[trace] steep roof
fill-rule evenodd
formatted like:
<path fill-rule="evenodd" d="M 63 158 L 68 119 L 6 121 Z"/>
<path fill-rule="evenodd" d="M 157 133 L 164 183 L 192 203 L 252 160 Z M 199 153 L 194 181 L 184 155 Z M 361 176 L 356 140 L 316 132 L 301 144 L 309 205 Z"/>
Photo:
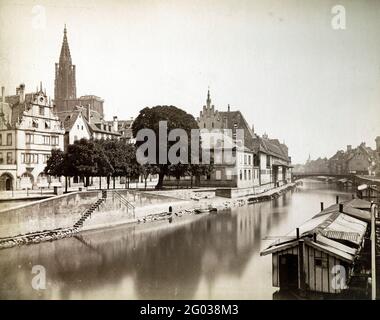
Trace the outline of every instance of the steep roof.
<path fill-rule="evenodd" d="M 256 141 L 256 147 L 259 151 L 279 158 L 285 161 L 289 161 L 289 159 L 286 145 L 282 144 L 277 140 L 279 139 L 269 139 L 265 137 L 261 137 L 257 136 Z"/>
<path fill-rule="evenodd" d="M 29 93 L 25 94 L 24 101 L 25 102 L 20 102 L 20 96 L 18 95 L 14 95 L 5 97 L 5 101 L 10 104 L 11 110 L 10 124 L 13 128 L 17 122 L 22 118 L 24 111 L 28 111 L 30 107 L 30 103 L 35 99 L 33 98 L 41 92 L 36 92 L 38 93 Z"/>

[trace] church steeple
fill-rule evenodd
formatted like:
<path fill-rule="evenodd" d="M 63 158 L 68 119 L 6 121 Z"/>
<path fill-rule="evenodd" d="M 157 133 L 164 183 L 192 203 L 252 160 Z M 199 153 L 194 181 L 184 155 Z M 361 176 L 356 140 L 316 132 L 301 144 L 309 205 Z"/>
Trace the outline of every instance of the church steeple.
<path fill-rule="evenodd" d="M 64 28 L 64 32 L 61 50 L 60 52 L 59 63 L 56 63 L 55 68 L 55 101 L 58 113 L 63 110 L 60 110 L 63 105 L 62 101 L 69 99 L 76 99 L 76 72 L 75 65 L 72 64 L 72 61 L 68 42 L 67 37 L 67 29 L 65 24 Z"/>
<path fill-rule="evenodd" d="M 207 107 L 210 107 L 211 105 L 210 90 L 208 87 L 207 99 L 206 102 Z"/>
<path fill-rule="evenodd" d="M 63 39 L 60 56 L 60 60 L 59 58 L 60 63 L 62 63 L 67 62 L 71 64 L 72 63 L 69 46 L 67 38 L 67 34 L 66 23 L 64 26 L 64 34 Z"/>

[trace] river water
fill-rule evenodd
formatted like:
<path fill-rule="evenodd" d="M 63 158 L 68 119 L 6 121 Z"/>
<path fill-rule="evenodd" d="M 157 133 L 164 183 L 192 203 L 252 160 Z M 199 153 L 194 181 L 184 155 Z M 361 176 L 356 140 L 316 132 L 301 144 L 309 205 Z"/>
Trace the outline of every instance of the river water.
<path fill-rule="evenodd" d="M 335 198 L 338 194 L 342 200 L 351 198 L 351 192 L 337 190 L 334 184 L 308 181 L 303 185 L 275 200 L 237 208 L 213 214 L 179 218 L 171 223 L 166 221 L 134 226 L 126 226 L 104 230 L 88 232 L 76 237 L 38 244 L 7 249 L 0 251 L 0 299 L 272 299 L 277 288 L 272 288 L 271 269 L 271 256 L 260 257 L 260 251 L 273 241 L 264 238 L 283 235 L 294 229 L 319 211 L 321 202 L 325 202 L 325 207 L 335 202 Z M 42 280 L 44 271 L 46 276 L 46 283 Z"/>

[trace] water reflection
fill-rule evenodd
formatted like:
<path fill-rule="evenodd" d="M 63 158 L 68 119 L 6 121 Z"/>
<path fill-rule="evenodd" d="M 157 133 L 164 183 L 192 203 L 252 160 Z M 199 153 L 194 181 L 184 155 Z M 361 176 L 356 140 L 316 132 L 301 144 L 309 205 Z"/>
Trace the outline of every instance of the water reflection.
<path fill-rule="evenodd" d="M 166 221 L 143 226 L 127 226 L 106 230 L 90 232 L 76 237 L 53 242 L 8 249 L 0 251 L 0 271 L 1 275 L 0 298 L 35 299 L 167 299 L 271 299 L 275 289 L 271 285 L 271 257 L 259 257 L 260 250 L 270 243 L 266 240 L 262 240 L 265 236 L 281 235 L 288 232 L 318 211 L 320 201 L 324 201 L 327 205 L 333 202 L 337 193 L 331 185 L 319 183 L 307 183 L 301 188 L 272 201 L 238 208 L 208 215 L 194 217 L 186 223 L 179 219 L 170 224 Z M 33 265 L 43 265 L 47 270 L 47 289 L 38 291 L 31 288 L 31 269 Z M 343 198 L 350 198 L 349 192 L 338 192 Z"/>

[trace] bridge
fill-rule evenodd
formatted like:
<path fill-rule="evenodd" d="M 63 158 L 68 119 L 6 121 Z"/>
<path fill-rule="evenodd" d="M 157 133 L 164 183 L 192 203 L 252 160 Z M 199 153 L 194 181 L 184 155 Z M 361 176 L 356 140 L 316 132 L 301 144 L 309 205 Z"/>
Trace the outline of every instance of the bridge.
<path fill-rule="evenodd" d="M 354 180 L 357 176 L 356 174 L 340 174 L 322 173 L 294 173 L 292 174 L 293 180 L 297 180 L 307 178 L 314 178 L 318 177 L 321 178 L 327 178 L 346 179 L 350 179 Z"/>
<path fill-rule="evenodd" d="M 314 172 L 306 173 L 294 173 L 293 171 L 292 176 L 292 180 L 294 181 L 306 178 L 333 178 L 338 180 L 342 179 L 346 179 L 352 181 L 354 185 L 367 184 L 380 186 L 380 177 L 376 177 L 370 176 L 360 175 L 352 173 L 341 174 L 323 173 L 312 173 Z"/>

